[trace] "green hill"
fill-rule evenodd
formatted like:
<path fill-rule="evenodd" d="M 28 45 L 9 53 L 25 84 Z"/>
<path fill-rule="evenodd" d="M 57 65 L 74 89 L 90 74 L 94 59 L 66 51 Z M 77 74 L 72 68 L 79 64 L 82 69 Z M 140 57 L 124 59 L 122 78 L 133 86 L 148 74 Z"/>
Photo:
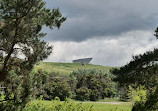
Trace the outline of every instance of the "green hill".
<path fill-rule="evenodd" d="M 75 71 L 79 69 L 88 69 L 86 70 L 91 69 L 106 71 L 108 74 L 109 70 L 113 67 L 111 67 L 96 65 L 89 64 L 83 65 L 79 63 L 61 63 L 45 62 L 40 62 L 39 64 L 35 66 L 34 70 L 36 71 L 40 69 L 49 73 L 56 72 L 54 73 L 65 74 L 69 74 L 73 71 Z"/>

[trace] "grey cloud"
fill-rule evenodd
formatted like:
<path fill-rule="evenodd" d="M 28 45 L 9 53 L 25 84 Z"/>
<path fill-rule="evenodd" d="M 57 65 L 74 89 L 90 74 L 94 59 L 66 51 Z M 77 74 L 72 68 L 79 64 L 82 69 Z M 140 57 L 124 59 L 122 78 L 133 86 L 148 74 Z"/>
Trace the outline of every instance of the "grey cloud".
<path fill-rule="evenodd" d="M 106 38 L 97 39 L 97 37 L 85 41 L 79 42 L 70 42 L 62 41 L 50 42 L 54 47 L 53 52 L 50 56 L 46 61 L 53 62 L 72 62 L 72 60 L 82 58 L 89 57 L 93 57 L 92 63 L 95 64 L 107 66 L 120 66 L 124 65 L 129 61 L 132 59 L 132 55 L 134 55 L 142 53 L 149 50 L 152 50 L 158 46 L 158 41 L 157 43 L 156 38 L 152 37 L 152 33 L 151 32 L 143 31 L 134 31 L 130 32 L 122 34 L 119 36 L 111 38 L 105 37 Z M 138 39 L 139 36 L 139 41 Z"/>
<path fill-rule="evenodd" d="M 46 39 L 50 41 L 74 41 L 79 42 L 92 38 L 105 36 L 106 37 L 110 35 L 111 36 L 116 36 L 129 31 L 136 30 L 154 30 L 157 24 L 158 14 L 157 10 L 158 10 L 157 6 L 158 2 L 157 0 L 125 0 L 72 0 L 46 0 L 47 6 L 51 8 L 54 7 L 60 7 L 61 10 L 64 15 L 67 16 L 67 20 L 63 25 L 60 30 L 56 30 L 51 31 L 47 29 L 44 29 L 48 34 Z"/>

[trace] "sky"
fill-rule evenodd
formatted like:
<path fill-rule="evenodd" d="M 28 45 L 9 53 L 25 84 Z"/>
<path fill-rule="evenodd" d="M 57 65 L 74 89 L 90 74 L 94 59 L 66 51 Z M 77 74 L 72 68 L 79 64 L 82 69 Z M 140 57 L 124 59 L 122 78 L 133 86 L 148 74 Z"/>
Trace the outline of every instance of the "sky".
<path fill-rule="evenodd" d="M 67 17 L 67 20 L 64 22 L 59 30 L 55 28 L 51 30 L 45 27 L 44 27 L 43 31 L 47 33 L 45 40 L 49 42 L 49 44 L 53 46 L 53 53 L 44 61 L 51 62 L 72 62 L 72 60 L 76 59 L 93 57 L 92 64 L 118 67 L 122 66 L 126 64 L 131 60 L 134 55 L 140 54 L 158 47 L 158 41 L 154 36 L 155 30 L 158 25 L 158 0 L 44 0 L 46 3 L 46 7 L 53 9 L 54 8 L 59 8 L 63 16 Z"/>

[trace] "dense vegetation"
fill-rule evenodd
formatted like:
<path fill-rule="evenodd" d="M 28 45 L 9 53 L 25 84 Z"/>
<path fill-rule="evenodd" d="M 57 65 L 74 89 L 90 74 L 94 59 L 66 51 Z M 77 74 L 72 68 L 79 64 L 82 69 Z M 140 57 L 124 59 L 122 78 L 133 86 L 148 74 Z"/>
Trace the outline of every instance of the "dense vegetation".
<path fill-rule="evenodd" d="M 76 100 L 85 101 L 96 101 L 108 98 L 119 97 L 120 97 L 121 100 L 125 101 L 140 102 L 143 98 L 143 101 L 146 100 L 146 93 L 147 91 L 145 87 L 143 86 L 138 87 L 134 85 L 129 86 L 125 86 L 123 87 L 118 85 L 114 82 L 111 80 L 115 77 L 109 72 L 111 68 L 108 67 L 100 66 L 95 67 L 95 65 L 88 65 L 82 66 L 81 64 L 65 63 L 50 63 L 48 64 L 53 64 L 52 67 L 53 67 L 57 64 L 56 68 L 59 64 L 61 65 L 63 70 L 66 70 L 69 65 L 69 70 L 70 71 L 65 71 L 65 73 L 60 72 L 53 72 L 53 68 L 50 68 L 50 65 L 49 68 L 51 69 L 51 73 L 47 72 L 44 70 L 39 68 L 40 64 L 36 66 L 34 71 L 32 73 L 32 80 L 34 83 L 34 87 L 33 91 L 35 95 L 34 96 L 36 99 L 41 98 L 43 98 L 43 100 L 54 100 L 57 96 L 58 98 L 63 101 L 68 99 L 66 98 L 71 98 Z M 12 105 L 12 103 L 6 104 L 7 106 L 4 103 L 3 106 L 11 108 L 7 105 Z M 48 63 L 43 63 L 41 64 L 46 64 L 46 67 Z M 80 68 L 81 66 L 81 69 L 77 69 Z M 40 102 L 39 101 L 38 106 Z M 72 104 L 74 104 L 73 101 Z M 74 69 L 75 71 L 72 70 Z M 30 108 L 32 107 L 31 105 Z M 54 106 L 49 106 L 52 107 Z M 118 111 L 117 107 L 116 108 Z"/>
<path fill-rule="evenodd" d="M 115 84 L 112 80 L 112 78 L 110 74 L 106 73 L 108 71 L 104 71 L 92 69 L 79 69 L 78 71 L 74 71 L 68 75 L 55 73 L 48 73 L 44 71 L 40 70 L 38 70 L 39 79 L 36 78 L 38 84 L 36 86 L 39 93 L 37 94 L 37 98 L 41 96 L 42 95 L 44 100 L 51 100 L 55 98 L 55 97 L 59 97 L 61 99 L 59 100 L 64 100 L 67 98 L 72 98 L 78 100 L 83 100 L 81 101 L 87 100 L 94 101 L 98 100 L 103 99 L 106 97 L 110 98 L 115 96 L 117 92 L 116 91 Z"/>
<path fill-rule="evenodd" d="M 115 81 L 119 82 L 120 86 L 126 87 L 127 88 L 130 84 L 130 86 L 134 86 L 136 90 L 139 89 L 138 93 L 139 91 L 143 92 L 140 94 L 139 93 L 139 97 L 143 97 L 140 100 L 140 101 L 135 102 L 135 104 L 132 110 L 133 111 L 154 111 L 158 109 L 158 66 L 157 62 L 158 58 L 158 49 L 154 49 L 153 51 L 147 51 L 146 53 L 138 55 L 133 57 L 133 60 L 128 63 L 128 64 L 124 66 L 119 69 L 115 69 L 114 68 L 113 73 L 115 76 Z M 158 29 L 157 27 L 156 33 L 156 37 L 158 38 L 157 31 L 158 33 Z M 139 87 L 141 86 L 145 87 L 143 88 Z M 147 90 L 145 91 L 142 90 Z"/>
<path fill-rule="evenodd" d="M 84 103 L 80 103 L 72 101 L 55 101 L 57 100 L 49 101 L 38 100 L 34 101 L 31 101 L 31 102 L 27 104 L 26 109 L 25 107 L 24 111 L 33 111 L 31 110 L 36 111 L 131 111 L 131 103 L 126 103 L 116 104 L 112 104 L 96 103 L 89 103 L 91 102 Z"/>
<path fill-rule="evenodd" d="M 41 38 L 45 37 L 46 33 L 41 32 L 43 26 L 53 29 L 54 28 L 60 28 L 60 25 L 67 19 L 60 13 L 59 9 L 49 9 L 45 7 L 45 2 L 42 0 L 0 0 L 0 64 L 1 62 L 0 69 L 0 82 L 3 82 L 7 90 L 6 93 L 6 97 L 5 101 L 7 101 L 3 106 L 1 110 L 3 111 L 8 109 L 9 107 L 11 111 L 17 110 L 15 109 L 19 107 L 22 109 L 25 105 L 35 93 L 34 84 L 36 80 L 33 79 L 35 75 L 32 75 L 32 71 L 35 64 L 40 61 L 46 59 L 50 55 L 52 51 L 52 47 L 46 41 L 42 41 Z M 14 103 L 11 106 L 10 103 Z"/>
<path fill-rule="evenodd" d="M 64 63 L 66 64 L 56 63 L 40 63 L 40 65 L 36 64 L 45 59 L 50 55 L 52 51 L 52 47 L 46 41 L 42 41 L 41 38 L 45 37 L 45 33 L 41 32 L 43 26 L 49 27 L 51 29 L 55 28 L 60 28 L 60 25 L 67 19 L 60 13 L 59 9 L 46 9 L 44 0 L 1 0 L 0 3 L 0 82 L 5 86 L 4 91 L 1 95 L 0 108 L 1 111 L 16 111 L 39 110 L 46 111 L 50 110 L 81 111 L 88 111 L 93 110 L 91 106 L 86 108 L 82 105 L 77 103 L 67 101 L 69 98 L 82 101 L 88 100 L 89 101 L 96 101 L 107 98 L 120 97 L 120 99 L 127 101 L 131 100 L 134 104 L 132 111 L 154 111 L 158 109 L 158 63 L 157 65 L 158 57 L 158 49 L 154 49 L 153 51 L 149 51 L 141 55 L 134 56 L 132 61 L 131 61 L 126 65 L 120 68 L 116 68 L 110 72 L 111 68 L 100 66 L 85 64 L 87 65 Z M 39 101 L 29 102 L 32 99 L 40 99 Z M 158 27 L 156 32 L 156 36 L 158 39 Z M 44 103 L 49 101 L 51 105 Z M 22 57 L 18 56 L 21 55 Z"/>
<path fill-rule="evenodd" d="M 93 67 L 95 67 L 95 65 L 87 65 L 83 67 L 81 64 L 75 64 L 71 64 L 71 67 L 76 67 L 76 65 L 78 66 L 76 69 L 75 71 L 67 72 L 67 74 L 62 74 L 61 72 L 55 73 L 49 73 L 41 69 L 35 70 L 32 73 L 32 78 L 34 83 L 34 87 L 33 92 L 35 92 L 34 98 L 39 99 L 40 98 L 44 99 L 39 101 L 29 103 L 26 107 L 25 110 L 27 109 L 32 110 L 31 108 L 37 108 L 38 110 L 51 109 L 59 107 L 60 109 L 67 107 L 75 108 L 78 106 L 77 103 L 71 102 L 67 103 L 61 102 L 53 102 L 54 105 L 52 107 L 52 103 L 48 104 L 51 99 L 52 102 L 55 98 L 59 97 L 58 98 L 63 101 L 67 101 L 68 98 L 85 101 L 97 101 L 101 99 L 112 98 L 117 96 L 117 91 L 115 87 L 116 85 L 112 80 L 113 76 L 109 73 L 107 73 L 112 68 L 105 67 L 105 69 L 102 68 L 105 66 L 97 66 L 97 69 Z M 0 104 L 2 105 L 1 109 L 7 107 L 9 110 L 13 103 L 9 103 L 3 102 Z M 94 104 L 95 105 L 94 110 L 100 109 L 100 105 L 98 104 Z M 123 109 L 120 105 L 116 106 L 115 107 L 116 111 L 117 109 L 118 111 L 120 106 L 120 110 Z M 62 65 L 63 70 L 64 68 L 66 63 L 60 63 L 60 65 Z M 89 103 L 88 107 L 86 108 L 90 108 L 93 104 Z M 84 108 L 86 107 L 79 104 L 80 108 Z M 114 107 L 112 104 L 111 107 L 109 106 L 110 109 L 113 109 L 112 106 Z M 77 69 L 77 68 L 82 67 L 82 69 Z M 105 104 L 105 108 L 107 108 L 108 110 L 108 108 Z M 44 100 L 48 100 L 46 101 L 44 103 Z M 104 109 L 104 107 L 101 108 Z M 47 103 L 48 105 L 45 104 Z M 130 110 L 130 105 L 129 108 Z"/>
<path fill-rule="evenodd" d="M 37 101 L 33 101 L 27 104 L 25 108 L 24 107 L 23 111 L 93 111 L 92 106 L 93 105 L 85 106 L 81 103 L 77 103 L 68 101 L 61 102 L 60 100 L 47 101 L 37 100 L 39 101 L 35 100 Z"/>
<path fill-rule="evenodd" d="M 76 72 L 71 73 L 75 76 L 73 78 L 77 77 L 76 78 L 77 82 L 76 83 L 76 99 L 79 100 L 86 100 L 95 101 L 100 99 L 104 99 L 106 97 L 114 97 L 115 95 L 115 85 L 112 80 L 108 74 L 102 71 L 90 70 L 79 70 Z"/>

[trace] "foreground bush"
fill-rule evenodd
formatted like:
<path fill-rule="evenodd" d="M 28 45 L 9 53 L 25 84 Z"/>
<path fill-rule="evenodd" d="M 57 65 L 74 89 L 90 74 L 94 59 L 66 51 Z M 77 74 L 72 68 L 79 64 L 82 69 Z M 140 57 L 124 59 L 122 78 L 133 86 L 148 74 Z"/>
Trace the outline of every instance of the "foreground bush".
<path fill-rule="evenodd" d="M 134 86 L 136 85 L 133 85 L 129 86 L 129 88 L 128 92 L 130 92 L 128 94 L 132 102 L 140 102 L 144 103 L 147 99 L 147 91 L 145 87 L 141 85 L 138 87 Z"/>
<path fill-rule="evenodd" d="M 56 100 L 51 101 L 47 101 L 37 100 L 38 101 L 33 101 L 27 104 L 25 108 L 24 107 L 23 111 L 94 111 L 92 110 L 92 106 L 90 107 L 86 107 L 82 105 L 84 104 L 72 102 L 67 101 L 63 102 Z"/>

